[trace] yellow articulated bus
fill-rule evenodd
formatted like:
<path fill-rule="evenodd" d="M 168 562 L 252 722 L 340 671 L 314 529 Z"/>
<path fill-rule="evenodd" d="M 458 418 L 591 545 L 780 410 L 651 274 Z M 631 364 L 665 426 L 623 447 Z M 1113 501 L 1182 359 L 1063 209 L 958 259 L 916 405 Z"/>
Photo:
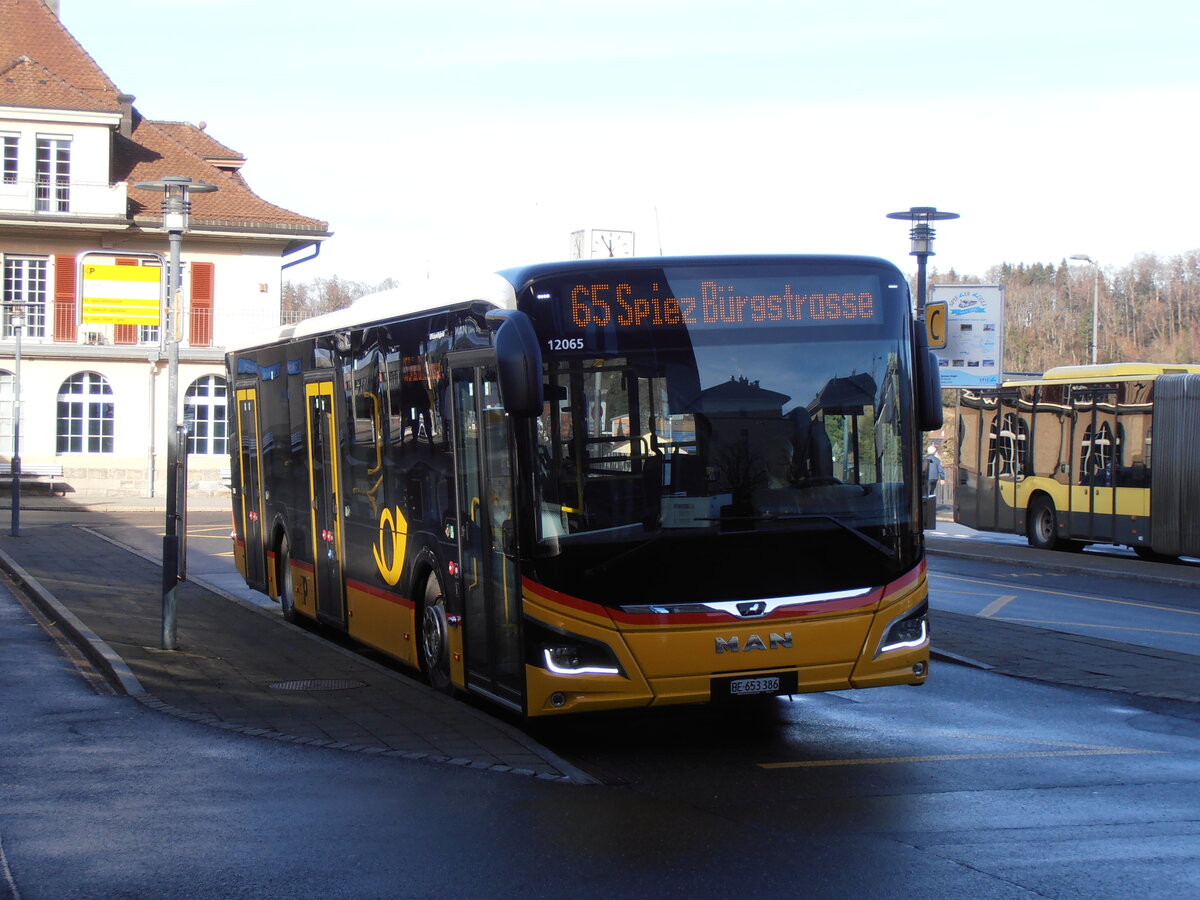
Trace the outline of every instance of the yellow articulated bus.
<path fill-rule="evenodd" d="M 236 558 L 247 583 L 279 600 L 285 618 L 320 621 L 417 669 L 438 689 L 476 694 L 528 716 L 924 682 L 928 673 L 927 590 L 919 496 L 920 430 L 938 427 L 941 411 L 936 366 L 913 319 L 906 280 L 892 264 L 866 257 L 748 256 L 593 260 L 525 267 L 454 285 L 429 282 L 364 297 L 349 308 L 290 326 L 270 340 L 228 354 Z"/>
<path fill-rule="evenodd" d="M 1200 365 L 1122 363 L 1054 368 L 1038 378 L 1014 379 L 998 389 L 961 392 L 958 409 L 958 474 L 954 502 L 955 520 L 974 529 L 1025 534 L 1036 548 L 1077 550 L 1089 543 L 1127 545 L 1148 560 L 1200 555 L 1200 457 L 1196 444 L 1200 429 Z"/>

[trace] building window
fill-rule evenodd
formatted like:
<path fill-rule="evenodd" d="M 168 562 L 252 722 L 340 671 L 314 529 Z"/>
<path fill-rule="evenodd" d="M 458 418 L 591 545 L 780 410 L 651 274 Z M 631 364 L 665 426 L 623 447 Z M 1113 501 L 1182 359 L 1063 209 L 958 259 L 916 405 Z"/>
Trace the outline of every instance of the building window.
<path fill-rule="evenodd" d="M 35 209 L 40 212 L 68 212 L 70 196 L 70 157 L 71 141 L 64 138 L 38 138 L 36 142 L 35 173 Z"/>
<path fill-rule="evenodd" d="M 187 449 L 188 454 L 221 455 L 227 453 L 227 409 L 226 405 L 227 383 L 223 377 L 210 375 L 196 380 L 190 386 L 185 394 L 184 417 L 188 432 Z"/>
<path fill-rule="evenodd" d="M 13 423 L 14 413 L 15 383 L 13 373 L 5 370 L 0 370 L 0 454 L 10 455 L 14 452 L 13 441 Z"/>
<path fill-rule="evenodd" d="M 2 160 L 3 172 L 2 176 L 4 184 L 13 185 L 18 182 L 18 137 L 14 135 L 2 135 L 0 139 L 2 143 Z"/>
<path fill-rule="evenodd" d="M 57 453 L 113 453 L 114 416 L 113 392 L 106 379 L 97 373 L 83 372 L 72 376 L 61 385 L 57 400 Z"/>
<path fill-rule="evenodd" d="M 19 308 L 15 310 L 13 304 L 23 304 L 23 324 L 22 337 L 41 338 L 46 336 L 46 315 L 48 261 L 44 258 L 6 257 L 4 261 L 3 312 L 3 337 L 12 338 L 16 334 L 13 319 Z"/>

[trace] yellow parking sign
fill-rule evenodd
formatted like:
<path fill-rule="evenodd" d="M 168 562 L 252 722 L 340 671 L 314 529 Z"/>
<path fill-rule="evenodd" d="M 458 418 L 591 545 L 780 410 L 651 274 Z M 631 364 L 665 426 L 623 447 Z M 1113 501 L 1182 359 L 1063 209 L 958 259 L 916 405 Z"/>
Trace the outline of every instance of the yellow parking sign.
<path fill-rule="evenodd" d="M 85 262 L 82 267 L 81 306 L 80 322 L 84 324 L 122 324 L 151 326 L 158 325 L 161 300 L 161 266 L 98 265 Z"/>

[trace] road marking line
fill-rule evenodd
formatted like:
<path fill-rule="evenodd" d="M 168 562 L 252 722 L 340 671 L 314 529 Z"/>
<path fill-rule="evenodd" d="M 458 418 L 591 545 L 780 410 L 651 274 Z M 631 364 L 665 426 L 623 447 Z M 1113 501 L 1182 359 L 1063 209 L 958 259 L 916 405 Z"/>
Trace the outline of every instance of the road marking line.
<path fill-rule="evenodd" d="M 1200 610 L 1191 610 L 1168 606 L 1164 606 L 1136 601 L 1119 600 L 1097 596 L 1065 591 L 1061 591 L 1032 587 L 1023 587 L 1028 592 L 1079 599 L 1094 600 L 1100 602 L 1183 614 L 1187 615 L 1200 616 Z M 1011 584 L 969 578 L 961 576 L 954 576 L 937 573 L 930 573 L 930 580 L 937 578 L 996 587 L 1011 587 Z"/>
<path fill-rule="evenodd" d="M 1200 637 L 1200 632 L 1192 632 L 1142 628 L 1123 625 L 1112 625 L 1083 622 L 1067 622 L 1052 620 L 1045 620 L 1021 617 L 1000 617 L 998 621 L 1017 623 L 1024 623 L 1048 626 L 1059 626 L 1102 629 L 1130 632 L 1179 636 Z"/>
<path fill-rule="evenodd" d="M 946 761 L 973 761 L 986 760 L 1052 758 L 1122 755 L 1159 755 L 1166 751 L 1145 750 L 1125 748 L 1102 748 L 1090 750 L 1040 751 L 982 754 L 956 754 L 860 759 L 822 760 L 758 764 L 758 768 L 769 769 L 807 768 L 841 766 L 880 765 Z"/>
<path fill-rule="evenodd" d="M 0 839 L 0 878 L 7 889 L 10 896 L 15 900 L 20 900 L 20 894 L 10 868 L 7 855 L 1 837 Z"/>
<path fill-rule="evenodd" d="M 1027 738 L 937 731 L 930 733 L 931 737 L 1004 743 L 1013 743 L 1065 749 L 1001 753 L 947 754 L 857 759 L 818 760 L 757 764 L 760 769 L 808 768 L 859 765 L 880 765 L 943 761 L 973 761 L 995 759 L 1049 758 L 1130 755 L 1159 755 L 1167 751 L 1160 751 L 1069 742 L 1039 740 Z M 867 729 L 871 731 L 882 731 L 882 729 Z"/>
<path fill-rule="evenodd" d="M 1006 605 L 1011 602 L 1017 599 L 1017 595 L 1004 595 L 999 597 L 987 606 L 981 611 L 977 615 L 981 617 L 991 617 Z"/>

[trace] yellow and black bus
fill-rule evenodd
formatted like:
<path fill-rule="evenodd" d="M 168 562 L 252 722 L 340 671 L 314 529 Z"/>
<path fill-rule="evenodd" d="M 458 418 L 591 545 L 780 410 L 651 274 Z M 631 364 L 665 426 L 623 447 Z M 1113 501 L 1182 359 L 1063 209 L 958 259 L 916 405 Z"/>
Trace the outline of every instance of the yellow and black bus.
<path fill-rule="evenodd" d="M 248 584 L 279 600 L 285 617 L 318 620 L 415 668 L 439 689 L 477 694 L 529 715 L 924 682 L 928 669 L 927 591 L 919 497 L 920 429 L 938 427 L 942 413 L 935 366 L 912 316 L 906 279 L 891 263 L 866 257 L 749 256 L 595 260 L 528 266 L 457 284 L 426 283 L 363 297 L 351 307 L 284 328 L 275 339 L 229 353 L 236 558 Z"/>
<path fill-rule="evenodd" d="M 958 409 L 958 473 L 954 502 L 955 520 L 974 529 L 1025 534 L 1032 547 L 1077 550 L 1090 543 L 1126 545 L 1147 559 L 1200 555 L 1200 457 L 1195 444 L 1200 431 L 1200 365 L 1120 363 L 1052 368 L 1041 377 L 1013 379 L 997 389 L 961 392 Z"/>

